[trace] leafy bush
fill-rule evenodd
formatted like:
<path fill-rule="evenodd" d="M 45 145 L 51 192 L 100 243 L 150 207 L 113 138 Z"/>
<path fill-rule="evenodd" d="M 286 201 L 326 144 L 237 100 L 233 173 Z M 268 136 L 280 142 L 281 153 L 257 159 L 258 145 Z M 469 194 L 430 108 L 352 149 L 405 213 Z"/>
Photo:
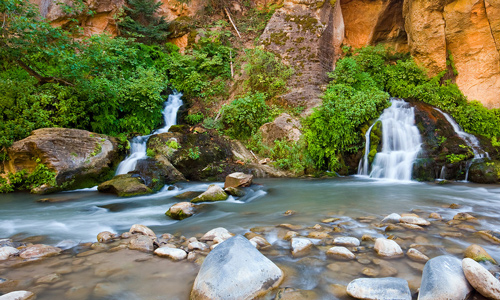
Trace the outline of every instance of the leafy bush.
<path fill-rule="evenodd" d="M 266 95 L 262 93 L 258 92 L 254 94 L 248 94 L 235 100 L 222 108 L 222 122 L 227 128 L 226 132 L 234 138 L 245 139 L 251 136 L 264 123 L 269 121 L 269 108 L 265 102 Z"/>
<path fill-rule="evenodd" d="M 43 164 L 41 164 L 39 159 L 36 161 L 37 165 L 34 170 L 30 173 L 26 170 L 22 170 L 15 173 L 7 173 L 7 180 L 0 177 L 0 193 L 11 192 L 18 190 L 30 190 L 38 187 L 44 184 L 47 184 L 51 186 L 55 186 L 56 184 L 55 177 L 56 179 L 56 173 Z"/>
<path fill-rule="evenodd" d="M 199 123 L 204 119 L 204 115 L 201 113 L 197 113 L 195 114 L 188 114 L 190 115 L 186 116 L 185 121 L 189 124 L 194 125 Z"/>

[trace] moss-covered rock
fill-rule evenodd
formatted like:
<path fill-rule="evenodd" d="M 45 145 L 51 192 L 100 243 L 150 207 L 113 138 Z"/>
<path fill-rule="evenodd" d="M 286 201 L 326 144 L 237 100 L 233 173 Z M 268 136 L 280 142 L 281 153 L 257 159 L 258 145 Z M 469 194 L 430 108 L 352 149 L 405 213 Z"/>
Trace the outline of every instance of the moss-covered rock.
<path fill-rule="evenodd" d="M 500 161 L 494 160 L 475 160 L 472 164 L 469 170 L 469 175 L 468 180 L 478 183 L 500 183 Z"/>
<path fill-rule="evenodd" d="M 220 187 L 217 185 L 213 184 L 208 187 L 207 191 L 203 193 L 197 197 L 191 200 L 192 203 L 205 202 L 222 201 L 227 199 L 228 198 L 228 194 Z"/>
<path fill-rule="evenodd" d="M 165 214 L 170 217 L 177 220 L 182 220 L 191 216 L 194 214 L 194 207 L 195 207 L 192 203 L 188 202 L 181 202 L 175 204 L 169 208 L 169 209 Z"/>
<path fill-rule="evenodd" d="M 377 153 L 381 151 L 382 145 L 382 123 L 381 121 L 377 121 L 374 125 L 370 133 L 370 145 L 368 157 L 369 164 L 371 164 L 373 161 Z"/>
<path fill-rule="evenodd" d="M 465 250 L 464 254 L 464 258 L 470 258 L 478 262 L 483 262 L 488 261 L 494 264 L 498 264 L 497 263 L 481 246 L 474 244 L 472 245 L 471 245 Z"/>
<path fill-rule="evenodd" d="M 145 185 L 152 189 L 153 191 L 157 191 L 161 189 L 165 184 L 172 184 L 176 182 L 185 180 L 184 176 L 167 160 L 163 161 L 161 157 L 158 157 L 158 159 L 154 158 L 149 158 L 142 160 L 138 161 L 135 169 L 131 174 L 138 174 L 143 180 Z"/>
<path fill-rule="evenodd" d="M 114 178 L 103 183 L 98 186 L 98 191 L 104 193 L 112 193 L 117 195 L 120 197 L 128 197 L 140 195 L 149 194 L 153 191 L 145 185 L 140 177 L 136 175 L 128 174 L 124 174 L 115 176 Z"/>

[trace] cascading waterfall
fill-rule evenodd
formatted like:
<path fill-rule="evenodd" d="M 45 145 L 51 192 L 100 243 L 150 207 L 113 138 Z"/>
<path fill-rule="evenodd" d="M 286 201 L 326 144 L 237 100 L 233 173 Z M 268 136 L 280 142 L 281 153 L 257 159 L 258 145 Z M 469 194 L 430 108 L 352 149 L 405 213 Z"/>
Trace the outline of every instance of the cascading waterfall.
<path fill-rule="evenodd" d="M 383 178 L 397 180 L 411 180 L 413 164 L 421 148 L 421 139 L 419 131 L 415 125 L 414 114 L 414 108 L 404 101 L 399 99 L 391 99 L 391 106 L 385 110 L 377 121 L 381 121 L 382 125 L 382 151 L 377 153 L 371 166 L 371 173 L 369 170 L 368 155 L 369 153 L 370 133 L 373 126 L 366 132 L 366 144 L 364 157 L 358 171 L 358 175 L 368 175 L 372 178 Z"/>
<path fill-rule="evenodd" d="M 474 155 L 473 159 L 466 164 L 466 171 L 465 182 L 468 178 L 469 169 L 473 161 L 483 158 L 489 158 L 489 154 L 481 148 L 479 141 L 475 136 L 464 131 L 462 129 L 450 115 L 437 108 L 433 108 L 438 111 L 445 117 L 448 122 L 453 128 L 455 132 L 472 150 Z M 439 176 L 443 179 L 444 179 L 444 176 Z"/>
<path fill-rule="evenodd" d="M 170 95 L 169 95 L 162 113 L 164 118 L 164 127 L 161 128 L 149 135 L 134 137 L 130 142 L 130 155 L 123 160 L 119 165 L 115 174 L 116 175 L 126 174 L 131 171 L 135 170 L 138 161 L 147 157 L 147 146 L 146 146 L 148 139 L 153 135 L 168 132 L 171 126 L 176 125 L 177 119 L 177 112 L 183 103 L 181 99 L 182 93 L 176 92 Z"/>

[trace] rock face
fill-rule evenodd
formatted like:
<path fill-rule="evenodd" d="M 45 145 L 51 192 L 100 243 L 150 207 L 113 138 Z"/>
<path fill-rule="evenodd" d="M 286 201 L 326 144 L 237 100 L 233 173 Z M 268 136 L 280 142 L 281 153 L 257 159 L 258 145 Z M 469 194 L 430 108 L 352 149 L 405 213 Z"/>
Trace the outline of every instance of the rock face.
<path fill-rule="evenodd" d="M 224 187 L 224 189 L 228 188 L 247 187 L 251 185 L 252 183 L 253 175 L 240 172 L 236 172 L 228 175 L 225 180 Z"/>
<path fill-rule="evenodd" d="M 193 215 L 194 213 L 194 206 L 192 203 L 188 202 L 181 202 L 175 204 L 169 208 L 169 209 L 165 214 L 173 219 L 182 220 Z"/>
<path fill-rule="evenodd" d="M 283 278 L 283 273 L 277 266 L 258 251 L 246 238 L 238 235 L 222 243 L 212 250 L 204 261 L 196 278 L 193 287 L 190 298 L 194 300 L 209 299 L 253 299 L 264 294 L 268 291 L 278 286 L 281 282 Z"/>
<path fill-rule="evenodd" d="M 227 199 L 228 197 L 227 193 L 219 186 L 217 185 L 210 185 L 206 191 L 200 195 L 195 198 L 191 200 L 191 202 L 196 203 L 201 202 L 205 202 L 222 201 Z"/>
<path fill-rule="evenodd" d="M 474 289 L 480 293 L 480 294 L 489 299 L 500 299 L 500 281 L 494 277 L 491 273 L 478 263 L 472 259 L 468 258 L 464 258 L 462 262 L 462 266 L 465 276 Z"/>
<path fill-rule="evenodd" d="M 4 164 L 4 171 L 13 173 L 25 169 L 32 172 L 37 164 L 37 158 L 50 169 L 56 172 L 56 182 L 58 186 L 66 182 L 65 189 L 74 189 L 94 186 L 112 176 L 114 169 L 124 156 L 119 150 L 116 138 L 89 132 L 84 130 L 57 128 L 46 128 L 33 131 L 29 137 L 13 143 L 7 150 L 8 159 Z M 48 192 L 62 190 L 57 187 L 47 187 L 43 192 Z"/>
<path fill-rule="evenodd" d="M 98 191 L 104 193 L 112 193 L 117 195 L 120 197 L 128 197 L 140 195 L 149 194 L 153 191 L 145 185 L 140 177 L 129 174 L 124 174 L 122 175 L 116 175 L 113 179 L 106 181 L 102 183 L 98 186 Z"/>
<path fill-rule="evenodd" d="M 406 280 L 399 278 L 388 277 L 386 278 L 361 278 L 351 281 L 347 287 L 347 294 L 357 299 L 374 299 L 372 300 L 380 299 L 403 300 L 411 300 L 412 298 L 408 283 Z"/>
<path fill-rule="evenodd" d="M 465 300 L 473 290 L 467 280 L 462 269 L 462 264 L 460 260 L 451 256 L 438 256 L 428 261 L 424 267 L 418 300 L 443 300 L 448 299 Z"/>
<path fill-rule="evenodd" d="M 292 118 L 288 113 L 284 113 L 280 115 L 273 121 L 262 125 L 259 130 L 262 135 L 262 142 L 271 147 L 275 146 L 274 145 L 274 140 L 296 141 L 295 142 L 299 140 L 302 134 L 301 130 L 302 126 L 299 120 Z"/>

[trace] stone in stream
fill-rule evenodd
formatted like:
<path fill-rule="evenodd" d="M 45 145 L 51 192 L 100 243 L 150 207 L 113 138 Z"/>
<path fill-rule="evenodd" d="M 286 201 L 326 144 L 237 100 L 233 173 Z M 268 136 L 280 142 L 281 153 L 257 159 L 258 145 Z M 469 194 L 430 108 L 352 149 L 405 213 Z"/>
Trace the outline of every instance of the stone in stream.
<path fill-rule="evenodd" d="M 421 284 L 419 293 L 418 300 L 445 300 L 449 299 L 458 300 L 463 300 L 467 299 L 473 290 L 466 278 L 462 269 L 462 264 L 460 260 L 452 256 L 444 255 L 429 260 L 426 264 L 423 271 Z"/>
<path fill-rule="evenodd" d="M 11 256 L 15 255 L 19 253 L 19 250 L 13 247 L 7 246 L 0 248 L 0 261 L 5 260 L 6 260 Z"/>
<path fill-rule="evenodd" d="M 166 215 L 174 219 L 178 220 L 182 220 L 191 216 L 194 214 L 194 209 L 195 205 L 189 202 L 181 202 L 175 204 L 171 206 L 165 214 Z"/>
<path fill-rule="evenodd" d="M 400 222 L 401 216 L 400 215 L 396 213 L 392 213 L 384 218 L 381 222 L 382 223 L 398 223 Z"/>
<path fill-rule="evenodd" d="M 220 241 L 218 242 L 224 241 L 234 236 L 235 235 L 231 233 L 226 229 L 222 227 L 218 227 L 209 231 L 199 239 L 202 241 Z"/>
<path fill-rule="evenodd" d="M 313 244 L 309 239 L 303 238 L 292 238 L 291 241 L 291 250 L 292 254 L 294 257 L 298 257 L 306 255 L 311 249 L 313 245 Z"/>
<path fill-rule="evenodd" d="M 297 289 L 289 287 L 279 289 L 274 299 L 275 300 L 287 300 L 314 299 L 318 299 L 318 296 L 315 291 Z"/>
<path fill-rule="evenodd" d="M 335 246 L 333 247 L 332 247 L 326 252 L 327 256 L 331 257 L 335 259 L 344 260 L 351 260 L 356 258 L 356 256 L 349 250 L 345 247 L 341 246 Z"/>
<path fill-rule="evenodd" d="M 480 246 L 475 244 L 471 244 L 465 251 L 464 254 L 464 258 L 470 258 L 478 262 L 490 261 L 491 263 L 496 264 L 498 263 Z"/>
<path fill-rule="evenodd" d="M 477 218 L 473 216 L 468 213 L 462 212 L 464 213 L 459 213 L 454 216 L 453 219 L 453 220 L 464 221 L 475 223 L 479 223 L 478 222 Z"/>
<path fill-rule="evenodd" d="M 375 242 L 374 248 L 378 255 L 387 258 L 394 258 L 403 256 L 404 254 L 401 248 L 395 241 L 386 239 L 384 238 L 377 238 Z"/>
<path fill-rule="evenodd" d="M 245 174 L 241 172 L 236 172 L 226 176 L 224 186 L 225 190 L 226 188 L 235 187 L 247 187 L 251 185 L 253 179 L 253 175 L 249 174 Z"/>
<path fill-rule="evenodd" d="M 131 239 L 129 243 L 128 248 L 132 250 L 137 250 L 145 252 L 153 252 L 154 248 L 154 246 L 153 239 L 149 236 L 144 235 L 140 235 L 133 238 Z"/>
<path fill-rule="evenodd" d="M 360 241 L 356 238 L 352 237 L 338 237 L 334 239 L 333 244 L 338 246 L 357 247 L 360 245 Z"/>
<path fill-rule="evenodd" d="M 496 232 L 491 230 L 486 230 L 488 231 L 479 231 L 475 233 L 481 236 L 480 237 L 486 240 L 496 244 L 500 244 L 500 232 Z"/>
<path fill-rule="evenodd" d="M 139 224 L 134 224 L 128 232 L 132 234 L 137 233 L 155 238 L 156 238 L 156 235 L 153 230 L 152 230 L 146 226 Z"/>
<path fill-rule="evenodd" d="M 243 236 L 237 235 L 220 244 L 212 251 L 208 255 L 205 259 L 196 278 L 191 292 L 190 299 L 194 300 L 215 299 L 223 300 L 242 299 L 253 299 L 265 294 L 270 290 L 277 287 L 283 279 L 283 272 L 271 261 L 263 255 Z"/>
<path fill-rule="evenodd" d="M 228 199 L 228 195 L 220 186 L 213 184 L 208 187 L 209 188 L 205 192 L 190 201 L 193 203 L 204 202 L 222 201 Z"/>
<path fill-rule="evenodd" d="M 422 218 L 414 216 L 404 216 L 400 218 L 400 223 L 404 223 L 422 226 L 426 226 L 430 225 L 430 222 Z"/>
<path fill-rule="evenodd" d="M 154 192 L 144 184 L 141 178 L 135 175 L 127 174 L 122 175 L 118 175 L 111 179 L 102 183 L 98 187 L 98 191 L 104 193 L 111 193 L 115 194 L 120 197 L 129 197 L 147 194 Z"/>
<path fill-rule="evenodd" d="M 97 236 L 97 241 L 100 243 L 107 243 L 113 241 L 116 235 L 115 234 L 108 231 L 102 231 L 104 232 L 100 232 Z"/>
<path fill-rule="evenodd" d="M 242 188 L 233 187 L 229 187 L 224 189 L 226 193 L 235 197 L 242 197 L 246 195 L 246 193 L 244 189 Z"/>
<path fill-rule="evenodd" d="M 429 259 L 430 258 L 416 249 L 412 248 L 410 248 L 407 252 L 407 256 L 412 260 L 418 262 L 422 262 L 424 263 L 428 261 Z"/>
<path fill-rule="evenodd" d="M 187 255 L 187 254 L 184 250 L 175 248 L 166 247 L 162 247 L 157 249 L 153 252 L 160 257 L 166 257 L 171 259 L 175 261 L 186 259 Z"/>
<path fill-rule="evenodd" d="M 36 295 L 33 293 L 29 291 L 14 291 L 0 296 L 0 300 L 32 300 L 36 299 Z"/>
<path fill-rule="evenodd" d="M 26 248 L 25 250 L 21 252 L 19 256 L 24 259 L 36 258 L 52 256 L 57 255 L 62 251 L 62 249 L 55 247 L 47 245 L 41 244 L 36 244 Z"/>
<path fill-rule="evenodd" d="M 462 261 L 462 267 L 466 278 L 472 287 L 482 295 L 490 299 L 500 300 L 500 281 L 495 278 L 489 271 L 485 269 L 482 265 L 470 258 L 464 258 Z"/>
<path fill-rule="evenodd" d="M 350 282 L 347 287 L 347 294 L 357 299 L 388 300 L 411 300 L 412 298 L 410 290 L 407 281 L 400 278 L 388 277 L 386 278 L 362 278 L 356 279 Z"/>

